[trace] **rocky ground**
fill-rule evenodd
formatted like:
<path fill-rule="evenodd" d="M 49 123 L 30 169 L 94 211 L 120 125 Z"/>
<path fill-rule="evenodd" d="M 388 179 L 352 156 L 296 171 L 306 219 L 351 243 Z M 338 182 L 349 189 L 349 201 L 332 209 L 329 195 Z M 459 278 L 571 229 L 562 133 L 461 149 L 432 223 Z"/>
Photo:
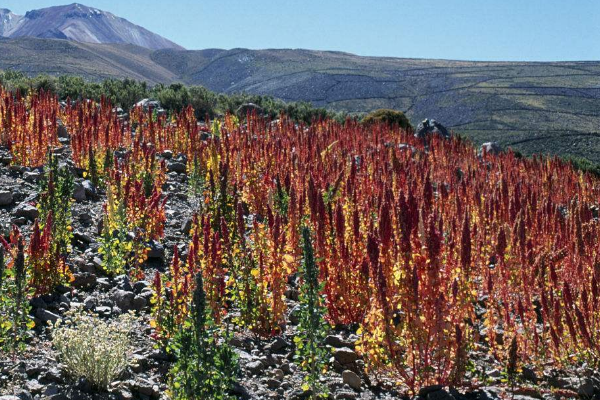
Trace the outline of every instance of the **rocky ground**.
<path fill-rule="evenodd" d="M 73 208 L 73 252 L 68 260 L 76 278 L 72 285 L 52 295 L 34 298 L 31 302 L 36 325 L 24 353 L 12 360 L 9 355 L 0 355 L 0 400 L 60 399 L 166 399 L 166 377 L 172 360 L 162 351 L 156 348 L 150 336 L 150 300 L 153 295 L 149 280 L 156 269 L 164 270 L 175 245 L 185 252 L 195 202 L 189 198 L 186 183 L 187 177 L 175 160 L 171 160 L 164 190 L 169 199 L 166 206 L 167 222 L 163 244 L 152 249 L 146 272 L 148 281 L 131 282 L 127 276 L 105 277 L 100 270 L 101 259 L 98 253 L 98 225 L 102 217 L 103 195 L 80 176 L 76 180 Z M 110 320 L 127 311 L 134 311 L 138 317 L 130 366 L 119 381 L 113 383 L 107 393 L 94 392 L 87 381 L 68 376 L 56 358 L 46 326 L 48 321 L 56 321 L 68 310 L 80 306 Z M 459 391 L 450 388 L 430 387 L 420 390 L 418 398 L 430 400 L 466 400 L 508 398 L 523 400 L 530 398 L 544 399 L 569 397 L 600 398 L 600 373 L 583 367 L 576 371 L 561 371 L 548 368 L 524 369 L 518 383 L 513 385 L 504 384 L 502 369 L 488 354 L 474 352 L 472 356 L 473 367 L 468 374 L 470 386 Z M 293 361 L 293 338 L 297 322 L 298 287 L 296 279 L 290 279 L 286 294 L 289 313 L 285 334 L 270 340 L 260 340 L 248 334 L 237 333 L 231 341 L 240 359 L 241 375 L 234 392 L 240 399 L 305 399 L 311 394 L 301 389 L 303 376 Z M 354 349 L 357 336 L 351 328 L 332 329 L 326 341 L 331 350 L 330 372 L 322 377 L 323 383 L 329 390 L 331 399 L 393 399 L 403 397 L 390 383 L 365 375 L 361 358 Z M 41 170 L 9 166 L 10 158 L 5 150 L 0 150 L 0 226 L 4 235 L 16 223 L 27 237 L 37 213 L 35 206 Z M 63 154 L 63 159 L 68 160 L 68 154 Z"/>

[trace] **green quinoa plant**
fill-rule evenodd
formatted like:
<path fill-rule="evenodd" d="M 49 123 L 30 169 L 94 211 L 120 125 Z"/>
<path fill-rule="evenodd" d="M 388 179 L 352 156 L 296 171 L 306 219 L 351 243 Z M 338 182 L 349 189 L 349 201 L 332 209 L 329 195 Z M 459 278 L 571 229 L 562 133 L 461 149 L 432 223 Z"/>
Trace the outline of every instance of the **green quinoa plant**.
<path fill-rule="evenodd" d="M 197 272 L 195 280 L 195 286 L 190 315 L 187 319 L 174 339 L 173 348 L 177 360 L 171 370 L 169 389 L 171 397 L 176 400 L 219 400 L 234 399 L 229 393 L 234 383 L 238 370 L 237 358 L 229 343 L 229 334 L 213 322 L 211 310 L 207 303 L 206 295 L 203 286 L 202 272 Z"/>
<path fill-rule="evenodd" d="M 303 261 L 301 269 L 303 280 L 300 292 L 300 311 L 299 332 L 294 338 L 296 349 L 295 359 L 299 361 L 299 365 L 306 373 L 304 388 L 312 390 L 314 398 L 327 398 L 327 389 L 319 381 L 320 376 L 326 371 L 329 353 L 324 344 L 325 338 L 328 332 L 328 325 L 325 319 L 326 310 L 322 296 L 323 285 L 318 282 L 319 269 L 316 263 L 309 227 L 302 227 Z"/>
<path fill-rule="evenodd" d="M 40 199 L 38 206 L 39 212 L 40 229 L 43 230 L 49 214 L 52 214 L 52 245 L 51 253 L 65 257 L 71 250 L 70 246 L 72 237 L 71 216 L 71 208 L 74 185 L 73 175 L 67 166 L 60 166 L 56 156 L 50 154 L 43 178 L 41 182 Z"/>
<path fill-rule="evenodd" d="M 23 240 L 17 230 L 13 229 L 10 243 L 3 241 L 0 245 L 0 350 L 10 352 L 14 355 L 19 351 L 23 349 L 28 331 L 34 327 L 33 319 L 29 315 L 31 308 L 28 299 L 30 293 L 27 283 L 27 276 L 25 265 L 24 245 Z M 11 258 L 10 262 L 6 263 L 5 248 Z"/>

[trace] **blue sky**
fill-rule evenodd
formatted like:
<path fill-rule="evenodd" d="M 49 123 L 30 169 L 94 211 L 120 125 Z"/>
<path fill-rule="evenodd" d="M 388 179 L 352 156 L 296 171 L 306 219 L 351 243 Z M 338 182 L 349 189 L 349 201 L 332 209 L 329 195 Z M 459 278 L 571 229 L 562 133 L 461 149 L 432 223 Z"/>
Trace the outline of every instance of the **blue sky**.
<path fill-rule="evenodd" d="M 600 0 L 304 0 L 145 0 L 141 1 L 111 0 L 83 0 L 79 3 L 112 12 L 178 43 L 188 49 L 245 47 L 254 49 L 269 48 L 300 48 L 345 51 L 361 55 L 476 60 L 537 61 L 600 60 Z M 22 15 L 27 10 L 74 2 L 45 0 L 3 0 L 0 5 Z"/>

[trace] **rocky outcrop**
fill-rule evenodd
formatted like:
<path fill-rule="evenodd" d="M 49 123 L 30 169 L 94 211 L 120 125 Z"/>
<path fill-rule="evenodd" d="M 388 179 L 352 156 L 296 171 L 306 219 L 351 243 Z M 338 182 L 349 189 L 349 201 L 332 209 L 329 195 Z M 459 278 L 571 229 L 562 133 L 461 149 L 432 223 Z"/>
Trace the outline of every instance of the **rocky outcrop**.
<path fill-rule="evenodd" d="M 446 127 L 445 127 L 434 119 L 426 119 L 419 123 L 415 131 L 414 136 L 418 138 L 424 138 L 429 135 L 433 135 L 433 134 L 442 136 L 444 138 L 450 138 L 451 134 L 449 132 Z"/>

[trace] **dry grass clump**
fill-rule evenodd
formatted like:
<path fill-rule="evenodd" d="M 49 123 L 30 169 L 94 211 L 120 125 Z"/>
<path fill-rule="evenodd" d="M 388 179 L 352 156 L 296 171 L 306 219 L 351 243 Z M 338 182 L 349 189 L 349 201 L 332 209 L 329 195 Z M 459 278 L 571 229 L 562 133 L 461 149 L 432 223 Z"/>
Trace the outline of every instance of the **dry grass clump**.
<path fill-rule="evenodd" d="M 99 389 L 105 389 L 128 367 L 128 359 L 132 348 L 131 337 L 133 326 L 133 317 L 129 314 L 125 314 L 112 321 L 102 320 L 95 314 L 85 312 L 81 308 L 67 313 L 65 319 L 57 321 L 53 328 L 53 344 L 59 355 L 59 359 L 64 365 L 67 373 L 76 378 L 85 378 L 95 387 Z"/>

